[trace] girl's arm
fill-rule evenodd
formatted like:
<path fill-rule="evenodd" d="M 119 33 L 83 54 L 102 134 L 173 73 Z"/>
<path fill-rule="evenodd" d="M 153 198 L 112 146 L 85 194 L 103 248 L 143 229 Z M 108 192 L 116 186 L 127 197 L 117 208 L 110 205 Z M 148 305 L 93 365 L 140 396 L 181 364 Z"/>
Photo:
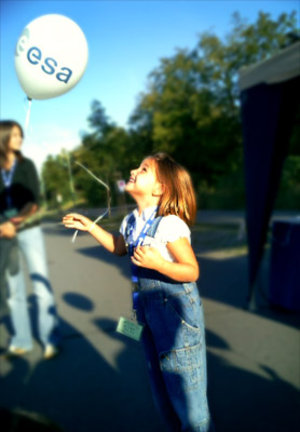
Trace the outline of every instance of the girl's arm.
<path fill-rule="evenodd" d="M 73 213 L 66 215 L 63 219 L 63 224 L 68 228 L 73 228 L 77 230 L 90 232 L 91 235 L 104 247 L 110 252 L 120 256 L 124 256 L 127 252 L 124 239 L 122 235 L 116 236 L 110 233 L 99 226 L 83 215 Z"/>
<path fill-rule="evenodd" d="M 176 262 L 170 262 L 164 259 L 156 248 L 145 246 L 136 247 L 132 260 L 135 265 L 155 270 L 166 276 L 179 282 L 195 282 L 199 277 L 199 266 L 192 248 L 187 238 L 183 237 L 173 242 L 167 244 L 167 248 L 174 258 Z"/>

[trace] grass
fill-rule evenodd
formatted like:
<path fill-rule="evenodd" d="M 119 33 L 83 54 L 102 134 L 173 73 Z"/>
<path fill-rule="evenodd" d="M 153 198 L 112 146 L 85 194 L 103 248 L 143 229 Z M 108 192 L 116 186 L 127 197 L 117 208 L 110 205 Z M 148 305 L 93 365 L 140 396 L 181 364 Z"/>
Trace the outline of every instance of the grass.
<path fill-rule="evenodd" d="M 236 225 L 226 225 L 222 224 L 218 225 L 214 224 L 213 225 L 205 224 L 196 224 L 192 231 L 192 244 L 197 257 L 216 259 L 224 259 L 241 256 L 246 256 L 248 252 L 246 237 L 246 232 L 240 232 L 240 230 Z"/>

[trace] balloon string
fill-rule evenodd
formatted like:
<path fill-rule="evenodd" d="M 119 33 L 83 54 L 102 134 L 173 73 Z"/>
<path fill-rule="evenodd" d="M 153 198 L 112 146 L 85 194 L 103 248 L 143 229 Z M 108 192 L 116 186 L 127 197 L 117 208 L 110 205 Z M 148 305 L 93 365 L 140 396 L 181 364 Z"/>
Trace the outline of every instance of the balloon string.
<path fill-rule="evenodd" d="M 108 193 L 110 193 L 110 189 L 108 185 L 103 181 L 99 178 L 94 175 L 89 169 L 82 164 L 76 161 L 75 162 L 76 164 L 82 168 L 97 181 L 105 187 L 108 191 Z"/>
<path fill-rule="evenodd" d="M 32 99 L 30 98 L 28 98 L 28 107 L 26 115 L 25 126 L 25 137 L 28 129 L 28 127 L 30 118 L 31 110 Z"/>
<path fill-rule="evenodd" d="M 86 167 L 82 164 L 76 161 L 74 162 L 83 169 L 95 180 L 106 188 L 107 192 L 107 209 L 99 216 L 93 221 L 93 224 L 95 224 L 99 221 L 106 215 L 111 213 L 111 206 L 110 208 L 111 200 L 110 189 L 108 185 L 94 174 Z M 76 239 L 78 234 L 78 230 L 76 230 L 72 238 L 72 243 L 74 243 Z"/>

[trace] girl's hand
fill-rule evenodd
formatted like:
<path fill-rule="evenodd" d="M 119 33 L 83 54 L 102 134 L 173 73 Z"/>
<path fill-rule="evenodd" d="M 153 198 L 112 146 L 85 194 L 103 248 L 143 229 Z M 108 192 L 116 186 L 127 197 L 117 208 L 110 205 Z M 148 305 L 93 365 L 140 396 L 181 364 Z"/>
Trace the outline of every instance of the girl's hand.
<path fill-rule="evenodd" d="M 131 261 L 136 265 L 142 267 L 151 269 L 155 270 L 159 270 L 164 261 L 164 260 L 159 251 L 155 248 L 147 246 L 139 246 L 135 248 L 133 256 L 131 257 Z"/>
<path fill-rule="evenodd" d="M 93 222 L 88 218 L 82 215 L 74 213 L 70 213 L 63 217 L 62 221 L 66 228 L 71 228 L 82 231 L 90 231 L 93 225 Z"/>

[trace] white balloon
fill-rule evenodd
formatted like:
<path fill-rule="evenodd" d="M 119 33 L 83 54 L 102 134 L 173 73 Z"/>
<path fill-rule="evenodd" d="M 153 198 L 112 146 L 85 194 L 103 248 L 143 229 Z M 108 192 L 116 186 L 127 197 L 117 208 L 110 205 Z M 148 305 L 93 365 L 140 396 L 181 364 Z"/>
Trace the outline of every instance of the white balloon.
<path fill-rule="evenodd" d="M 29 23 L 24 29 L 16 45 L 15 58 L 15 65 L 17 76 L 22 87 L 27 96 L 32 99 L 45 99 L 55 97 L 65 93 L 74 87 L 81 78 L 86 68 L 88 57 L 88 45 L 84 34 L 78 25 L 68 17 L 56 14 L 42 15 Z"/>

